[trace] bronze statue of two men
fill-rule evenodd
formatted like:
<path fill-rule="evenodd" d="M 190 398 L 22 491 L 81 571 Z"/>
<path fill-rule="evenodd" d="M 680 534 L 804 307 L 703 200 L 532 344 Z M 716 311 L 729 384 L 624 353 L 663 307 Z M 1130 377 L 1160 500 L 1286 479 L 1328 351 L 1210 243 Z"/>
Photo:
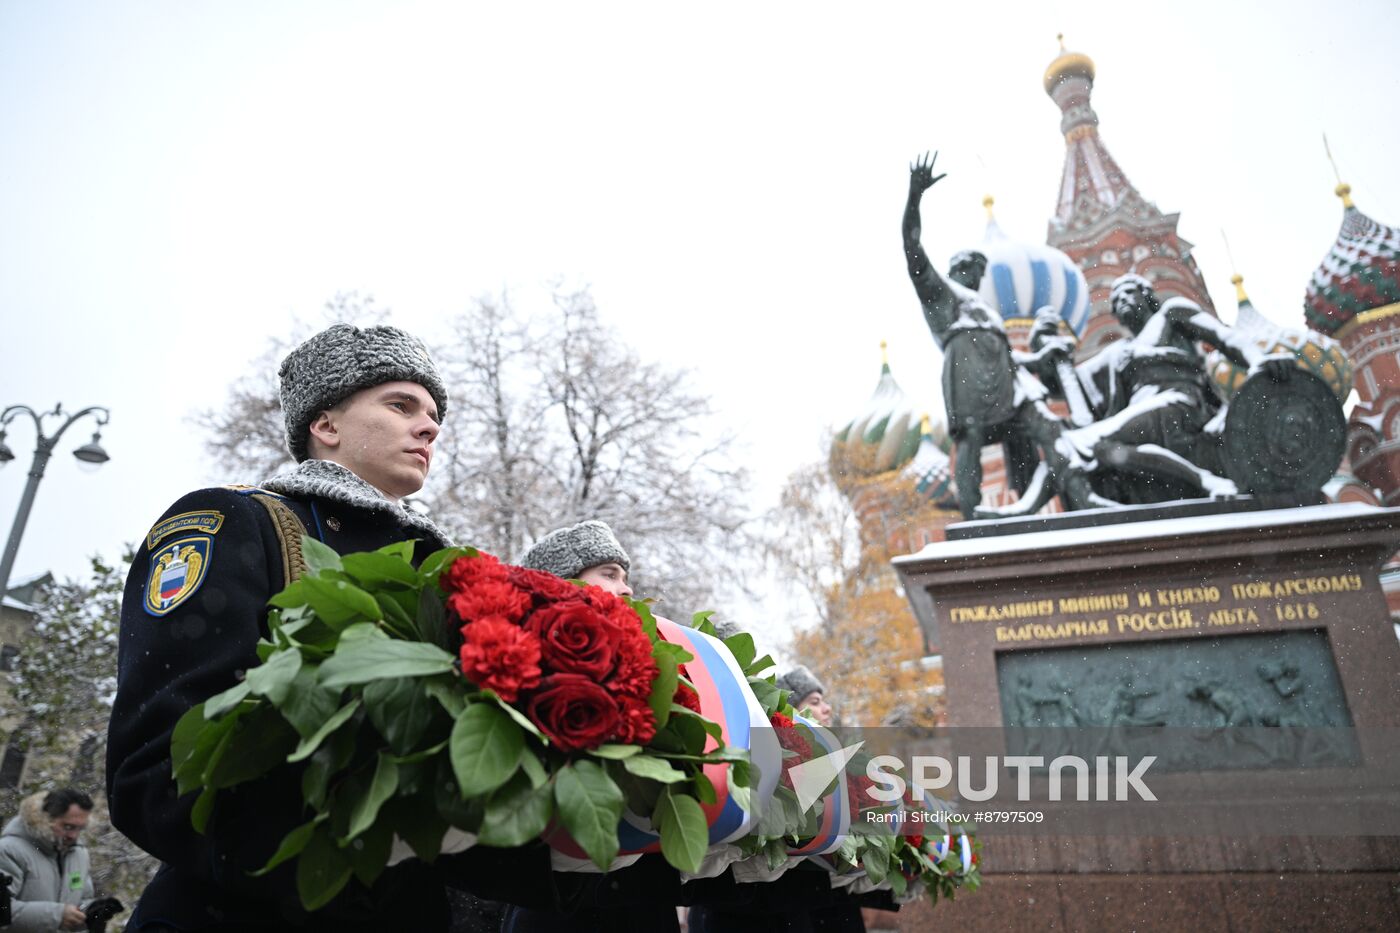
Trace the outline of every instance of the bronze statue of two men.
<path fill-rule="evenodd" d="M 1059 335 L 1058 316 L 1049 308 L 1039 309 L 1029 354 L 1012 350 L 998 314 L 977 292 L 988 260 L 976 251 L 956 254 L 946 279 L 933 268 L 921 244 L 921 196 L 944 175 L 933 175 L 933 159 L 925 155 L 912 164 L 902 230 L 908 270 L 930 329 L 944 356 L 942 383 L 949 435 L 955 443 L 955 475 L 959 506 L 966 519 L 1032 514 L 1058 493 L 1066 509 L 1230 495 L 1247 491 L 1232 478 L 1222 453 L 1223 405 L 1210 382 L 1199 342 L 1209 343 L 1234 363 L 1272 384 L 1305 379 L 1291 354 L 1269 354 L 1193 303 L 1179 297 L 1160 302 L 1147 279 L 1128 273 L 1113 283 L 1112 312 L 1131 334 L 1075 367 L 1071 362 L 1073 339 Z M 981 447 L 998 441 L 1004 445 L 1009 484 L 1021 494 L 1018 504 L 1002 509 L 981 508 Z M 1073 416 L 1069 424 L 1046 405 L 1055 395 L 1068 400 Z M 1341 455 L 1336 458 L 1308 475 L 1328 477 Z M 1339 424 L 1341 406 L 1330 398 Z"/>

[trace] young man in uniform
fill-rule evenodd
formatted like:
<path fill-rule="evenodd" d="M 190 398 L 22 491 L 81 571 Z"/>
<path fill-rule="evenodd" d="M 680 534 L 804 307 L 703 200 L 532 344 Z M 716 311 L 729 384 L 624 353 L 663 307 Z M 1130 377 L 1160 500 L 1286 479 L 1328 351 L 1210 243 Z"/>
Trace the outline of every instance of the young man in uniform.
<path fill-rule="evenodd" d="M 190 825 L 195 793 L 178 797 L 171 773 L 171 729 L 187 710 L 235 684 L 258 661 L 254 646 L 266 632 L 267 600 L 284 587 L 298 561 L 302 530 L 344 554 L 417 538 L 420 557 L 445 545 L 444 535 L 427 519 L 404 507 L 401 499 L 423 487 L 448 401 L 441 377 L 421 342 L 396 328 L 337 324 L 306 341 L 286 358 L 279 372 L 288 446 L 299 465 L 255 487 L 201 489 L 177 500 L 151 528 L 135 557 L 123 599 L 117 692 L 111 718 L 106 771 L 113 825 L 163 862 L 132 915 L 129 930 L 445 930 L 448 910 L 440 870 L 413 860 L 391 869 L 369 890 L 354 882 L 326 908 L 309 915 L 300 908 L 290 862 L 263 879 L 249 876 L 273 854 L 284 832 L 303 822 L 299 772 L 289 768 L 254 782 L 221 791 L 204 835 Z"/>

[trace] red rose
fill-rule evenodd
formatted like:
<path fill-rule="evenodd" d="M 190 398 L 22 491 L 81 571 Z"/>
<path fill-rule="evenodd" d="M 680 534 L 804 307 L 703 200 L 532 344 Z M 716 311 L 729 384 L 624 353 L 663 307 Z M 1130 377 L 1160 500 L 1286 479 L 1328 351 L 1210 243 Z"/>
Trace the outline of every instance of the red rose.
<path fill-rule="evenodd" d="M 439 585 L 446 593 L 458 592 L 484 580 L 506 580 L 506 566 L 501 565 L 496 557 L 488 553 L 480 552 L 474 557 L 464 556 L 453 562 L 439 577 Z"/>
<path fill-rule="evenodd" d="M 595 680 L 601 680 L 613 669 L 615 656 L 615 636 L 596 611 L 584 602 L 564 602 L 552 604 L 536 610 L 526 623 L 526 628 L 541 640 L 544 661 L 553 671 L 586 675 Z"/>
<path fill-rule="evenodd" d="M 596 747 L 610 740 L 618 731 L 621 724 L 621 714 L 616 701 L 605 689 L 585 676 L 578 674 L 556 674 L 544 679 L 539 689 L 529 700 L 526 712 L 530 719 L 564 752 Z"/>
<path fill-rule="evenodd" d="M 923 835 L 919 834 L 911 834 L 906 837 L 908 844 L 918 851 L 922 851 L 925 839 Z"/>
<path fill-rule="evenodd" d="M 503 580 L 481 579 L 447 597 L 447 607 L 466 623 L 488 616 L 503 617 L 512 622 L 518 622 L 531 608 L 531 599 L 527 593 Z"/>
<path fill-rule="evenodd" d="M 577 601 L 583 599 L 583 589 L 576 585 L 546 572 L 527 568 L 511 566 L 508 570 L 508 579 L 514 585 L 532 594 L 538 602 L 550 602 Z"/>
<path fill-rule="evenodd" d="M 627 697 L 623 697 L 620 704 L 621 718 L 616 740 L 625 744 L 645 745 L 655 736 L 656 724 L 654 713 L 645 701 Z"/>
<path fill-rule="evenodd" d="M 474 684 L 495 691 L 505 702 L 514 702 L 521 691 L 532 689 L 540 684 L 541 677 L 540 660 L 541 654 L 540 643 L 534 635 L 503 619 L 487 618 L 465 625 L 461 631 L 465 640 L 460 651 L 463 676 Z"/>

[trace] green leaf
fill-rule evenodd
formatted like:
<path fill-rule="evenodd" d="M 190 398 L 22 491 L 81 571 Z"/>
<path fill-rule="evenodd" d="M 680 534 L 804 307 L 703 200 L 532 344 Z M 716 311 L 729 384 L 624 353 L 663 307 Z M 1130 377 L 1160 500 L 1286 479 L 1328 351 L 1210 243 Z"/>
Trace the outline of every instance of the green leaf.
<path fill-rule="evenodd" d="M 243 701 L 250 693 L 252 688 L 245 679 L 234 686 L 211 697 L 202 704 L 205 718 L 211 720 L 222 716 Z"/>
<path fill-rule="evenodd" d="M 345 572 L 366 588 L 377 589 L 388 583 L 402 584 L 416 588 L 419 584 L 419 575 L 410 562 L 381 552 L 364 552 L 345 555 L 341 560 Z"/>
<path fill-rule="evenodd" d="M 632 757 L 641 753 L 643 749 L 639 746 L 633 745 L 604 744 L 588 751 L 588 753 L 596 757 L 615 760 L 620 760 Z"/>
<path fill-rule="evenodd" d="M 662 758 L 646 755 L 640 755 L 624 759 L 621 764 L 629 772 L 641 778 L 656 781 L 667 784 L 680 782 L 687 779 L 687 774 L 683 771 L 676 769 L 668 762 Z"/>
<path fill-rule="evenodd" d="M 384 639 L 354 641 L 338 649 L 335 655 L 321 665 L 319 676 L 322 684 L 328 687 L 343 687 L 387 678 L 428 676 L 452 671 L 454 661 L 453 656 L 431 644 Z"/>
<path fill-rule="evenodd" d="M 353 803 L 349 827 L 345 839 L 352 839 L 364 832 L 374 823 L 384 802 L 394 795 L 398 787 L 398 767 L 390 757 L 380 752 L 374 775 L 365 793 Z"/>
<path fill-rule="evenodd" d="M 266 697 L 274 706 L 281 706 L 286 699 L 294 681 L 302 666 L 302 657 L 297 649 L 277 651 L 263 664 L 248 671 L 244 682 L 254 695 Z"/>
<path fill-rule="evenodd" d="M 357 697 L 340 709 L 333 715 L 311 736 L 303 739 L 292 754 L 286 759 L 288 763 L 296 763 L 310 756 L 330 734 L 334 732 L 354 715 L 361 705 L 362 701 Z"/>
<path fill-rule="evenodd" d="M 623 806 L 622 792 L 599 764 L 583 759 L 566 765 L 555 775 L 554 794 L 558 815 L 569 833 L 599 869 L 606 870 L 619 852 L 618 828 Z"/>
<path fill-rule="evenodd" d="M 741 669 L 746 669 L 754 662 L 756 655 L 756 649 L 752 635 L 745 632 L 739 632 L 724 640 L 724 644 L 728 647 Z"/>
<path fill-rule="evenodd" d="M 316 538 L 309 535 L 302 535 L 302 551 L 310 574 L 317 574 L 327 570 L 342 570 L 342 559 L 336 551 Z"/>
<path fill-rule="evenodd" d="M 172 776 L 180 782 L 179 793 L 183 795 L 198 786 L 198 777 L 203 771 L 210 755 L 236 722 L 232 717 L 211 722 L 206 719 L 204 712 L 204 704 L 199 704 L 187 711 L 177 723 L 172 733 L 171 746 Z M 192 782 L 187 784 L 182 778 L 186 776 Z"/>
<path fill-rule="evenodd" d="M 694 798 L 675 793 L 671 787 L 660 798 L 652 819 L 659 832 L 663 857 L 676 869 L 693 873 L 698 871 L 709 844 L 707 820 L 700 805 Z"/>
<path fill-rule="evenodd" d="M 530 746 L 526 744 L 522 749 L 520 761 L 520 767 L 529 778 L 533 788 L 537 789 L 549 781 L 548 775 L 543 766 Z"/>
<path fill-rule="evenodd" d="M 297 888 L 303 907 L 311 912 L 328 903 L 345 887 L 353 872 L 353 867 L 347 854 L 337 846 L 324 825 L 319 825 L 299 857 L 296 874 Z"/>
<path fill-rule="evenodd" d="M 302 784 L 303 800 L 317 811 L 324 807 L 331 778 L 348 765 L 355 752 L 355 730 L 341 730 L 312 754 L 302 774 Z"/>
<path fill-rule="evenodd" d="M 297 734 L 276 711 L 268 707 L 260 707 L 252 714 L 241 718 L 228 738 L 228 747 L 216 758 L 212 758 L 202 778 L 209 787 L 221 788 L 230 787 L 262 776 L 280 765 L 297 742 Z"/>
<path fill-rule="evenodd" d="M 757 676 L 764 671 L 774 667 L 776 663 L 771 655 L 765 655 L 753 662 L 743 670 L 744 674 L 749 677 Z"/>
<path fill-rule="evenodd" d="M 450 683 L 440 679 L 430 679 L 424 681 L 424 689 L 426 693 L 437 701 L 454 721 L 465 708 L 466 702 L 461 691 L 461 678 L 454 677 Z"/>
<path fill-rule="evenodd" d="M 283 839 L 277 850 L 263 867 L 251 873 L 252 877 L 262 877 L 284 862 L 298 855 L 304 850 L 311 838 L 317 824 L 323 820 L 325 816 L 319 816 L 314 820 L 306 823 L 290 831 Z"/>
<path fill-rule="evenodd" d="M 648 697 L 648 704 L 653 711 L 658 731 L 666 726 L 679 680 L 679 672 L 672 655 L 665 650 L 666 643 L 658 641 L 653 646 L 653 656 L 657 663 L 659 673 L 653 684 L 651 693 Z"/>
<path fill-rule="evenodd" d="M 768 680 L 753 678 L 749 678 L 749 686 L 759 704 L 767 716 L 770 716 L 779 709 L 782 691 L 774 684 Z"/>
<path fill-rule="evenodd" d="M 753 771 L 758 769 L 752 764 L 747 750 L 740 750 L 727 748 L 723 751 L 738 751 L 741 757 L 732 760 L 729 772 L 733 782 L 745 788 L 756 786 L 751 779 Z"/>
<path fill-rule="evenodd" d="M 306 606 L 308 602 L 305 585 L 302 580 L 297 580 L 287 586 L 269 599 L 269 604 L 280 608 L 289 609 Z"/>
<path fill-rule="evenodd" d="M 711 610 L 693 613 L 691 627 L 705 634 L 712 636 L 716 636 L 716 630 L 714 624 L 710 621 L 711 616 L 715 613 Z"/>
<path fill-rule="evenodd" d="M 450 740 L 449 752 L 459 791 L 463 797 L 481 796 L 502 786 L 518 770 L 524 739 L 521 729 L 495 705 L 474 704 L 467 707 L 454 723 Z"/>
<path fill-rule="evenodd" d="M 287 697 L 280 705 L 281 713 L 303 738 L 313 735 L 338 709 L 339 692 L 325 688 L 318 682 L 316 667 L 304 664 L 297 673 Z"/>
<path fill-rule="evenodd" d="M 431 801 L 420 797 L 407 798 L 400 796 L 389 801 L 384 808 L 384 819 L 413 850 L 420 859 L 430 864 L 440 855 L 442 841 L 449 825 L 437 812 Z"/>
<path fill-rule="evenodd" d="M 487 800 L 479 834 L 479 842 L 484 845 L 509 848 L 519 847 L 538 837 L 547 827 L 554 812 L 553 793 L 549 787 L 533 788 L 529 779 L 524 773 L 519 773 L 513 779 L 493 793 Z"/>
<path fill-rule="evenodd" d="M 364 619 L 379 621 L 384 617 L 378 603 L 368 592 L 342 580 L 330 580 L 312 576 L 303 578 L 308 603 L 322 620 L 333 627 L 340 627 L 353 620 Z"/>
<path fill-rule="evenodd" d="M 436 645 L 445 650 L 451 647 L 451 628 L 448 623 L 444 600 L 434 587 L 425 586 L 419 595 L 415 621 L 419 637 L 426 643 Z"/>
<path fill-rule="evenodd" d="M 498 706 L 502 710 L 528 733 L 538 738 L 546 744 L 550 741 L 537 726 L 525 715 L 495 694 L 494 691 L 484 690 L 484 694 L 494 700 Z"/>
<path fill-rule="evenodd" d="M 419 567 L 419 573 L 424 577 L 436 581 L 437 576 L 451 563 L 463 556 L 476 556 L 479 552 L 473 547 L 451 547 L 433 553 L 423 560 Z"/>
<path fill-rule="evenodd" d="M 698 802 L 704 805 L 715 805 L 718 800 L 716 791 L 712 783 L 702 770 L 696 773 L 694 781 L 695 796 Z"/>
<path fill-rule="evenodd" d="M 418 680 L 413 679 L 373 680 L 364 689 L 363 696 L 366 709 L 372 723 L 388 743 L 391 750 L 400 756 L 409 753 L 423 736 L 431 722 L 435 704 Z"/>
<path fill-rule="evenodd" d="M 418 764 L 434 757 L 448 747 L 448 741 L 445 739 L 437 744 L 402 755 L 392 756 L 397 764 L 404 765 Z"/>
<path fill-rule="evenodd" d="M 748 813 L 752 813 L 751 788 L 744 782 L 739 781 L 736 777 L 736 769 L 732 766 L 726 773 L 726 779 L 729 795 L 741 809 Z"/>
<path fill-rule="evenodd" d="M 366 887 L 372 886 L 385 868 L 392 849 L 394 829 L 388 822 L 381 821 L 376 823 L 343 847 L 350 859 L 355 878 Z"/>
<path fill-rule="evenodd" d="M 377 591 L 373 594 L 383 612 L 386 623 L 392 625 L 396 633 L 405 638 L 416 638 L 418 633 L 415 619 L 405 608 L 394 594 L 383 591 Z"/>
<path fill-rule="evenodd" d="M 217 792 L 213 787 L 205 787 L 196 800 L 191 810 L 191 822 L 196 831 L 204 834 L 209 819 L 212 814 Z"/>
<path fill-rule="evenodd" d="M 642 629 L 655 644 L 659 638 L 655 617 L 651 610 L 649 602 L 628 597 L 624 597 L 625 601 L 637 614 L 641 622 Z"/>

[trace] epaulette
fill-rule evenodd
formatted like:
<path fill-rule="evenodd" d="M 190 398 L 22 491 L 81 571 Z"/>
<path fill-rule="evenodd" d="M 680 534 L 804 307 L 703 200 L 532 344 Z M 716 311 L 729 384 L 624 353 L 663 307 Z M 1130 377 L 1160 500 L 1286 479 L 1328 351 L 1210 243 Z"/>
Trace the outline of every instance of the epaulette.
<path fill-rule="evenodd" d="M 289 585 L 302 577 L 308 570 L 302 547 L 302 537 L 308 532 L 300 517 L 285 503 L 285 497 L 259 487 L 242 484 L 232 484 L 224 487 L 259 502 L 268 513 L 279 541 L 284 571 L 284 586 Z"/>

